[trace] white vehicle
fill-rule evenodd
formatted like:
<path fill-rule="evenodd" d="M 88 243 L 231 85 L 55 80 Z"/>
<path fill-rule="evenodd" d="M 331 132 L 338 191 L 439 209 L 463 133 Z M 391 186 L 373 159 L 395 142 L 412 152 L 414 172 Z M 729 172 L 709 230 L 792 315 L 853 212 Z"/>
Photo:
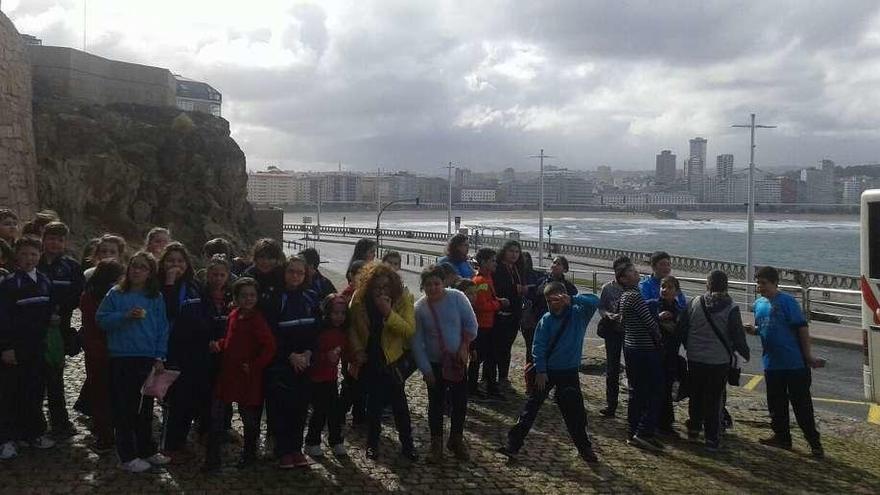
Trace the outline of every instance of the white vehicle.
<path fill-rule="evenodd" d="M 860 245 L 861 257 L 860 265 L 862 298 L 862 318 L 865 347 L 864 376 L 865 397 L 869 401 L 880 402 L 880 189 L 867 190 L 862 194 L 860 211 L 861 223 Z"/>

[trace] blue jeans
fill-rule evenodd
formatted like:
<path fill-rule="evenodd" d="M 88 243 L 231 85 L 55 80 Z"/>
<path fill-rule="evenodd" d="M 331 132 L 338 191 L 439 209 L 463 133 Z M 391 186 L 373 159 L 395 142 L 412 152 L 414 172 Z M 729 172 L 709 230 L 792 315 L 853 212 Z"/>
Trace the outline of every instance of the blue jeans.
<path fill-rule="evenodd" d="M 629 436 L 650 437 L 654 435 L 662 400 L 664 380 L 663 376 L 662 357 L 660 350 L 640 350 L 625 347 L 624 352 L 626 363 L 626 372 L 630 390 L 628 410 Z"/>

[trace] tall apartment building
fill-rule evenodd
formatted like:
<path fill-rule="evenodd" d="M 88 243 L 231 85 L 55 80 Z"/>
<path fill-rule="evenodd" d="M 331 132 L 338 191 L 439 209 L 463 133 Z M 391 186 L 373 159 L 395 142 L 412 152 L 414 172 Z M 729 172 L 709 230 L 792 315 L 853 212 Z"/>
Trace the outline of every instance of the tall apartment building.
<path fill-rule="evenodd" d="M 707 140 L 701 137 L 695 137 L 689 141 L 690 155 L 687 162 L 687 167 L 686 178 L 688 187 L 688 191 L 696 197 L 698 201 L 703 201 L 704 191 L 704 183 L 707 148 Z"/>
<path fill-rule="evenodd" d="M 716 174 L 718 177 L 725 178 L 729 177 L 733 175 L 734 165 L 734 155 L 730 154 L 721 154 L 716 157 Z"/>
<path fill-rule="evenodd" d="M 303 175 L 281 170 L 275 167 L 269 167 L 268 171 L 249 172 L 247 185 L 248 199 L 251 203 L 262 204 L 289 204 L 311 201 L 310 185 Z"/>
<path fill-rule="evenodd" d="M 655 183 L 659 186 L 668 186 L 674 184 L 676 177 L 676 155 L 669 150 L 662 150 L 660 154 L 656 155 L 655 174 Z"/>

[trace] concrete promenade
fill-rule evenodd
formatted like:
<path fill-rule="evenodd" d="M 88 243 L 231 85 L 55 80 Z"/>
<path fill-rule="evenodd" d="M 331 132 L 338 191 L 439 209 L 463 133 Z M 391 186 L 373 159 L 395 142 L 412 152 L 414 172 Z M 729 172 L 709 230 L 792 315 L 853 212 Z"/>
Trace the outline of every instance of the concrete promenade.
<path fill-rule="evenodd" d="M 604 401 L 603 351 L 595 339 L 588 340 L 582 384 L 593 439 L 602 460 L 596 467 L 586 466 L 576 455 L 554 402 L 548 399 L 518 461 L 510 462 L 494 451 L 515 419 L 524 398 L 519 368 L 512 372 L 516 394 L 506 402 L 470 402 L 466 432 L 474 457 L 468 464 L 450 460 L 437 467 L 421 461 L 410 466 L 396 458 L 396 435 L 390 420 L 383 432 L 382 459 L 373 462 L 364 457 L 365 432 L 346 429 L 351 457 L 342 461 L 329 456 L 305 470 L 280 472 L 271 459 L 264 459 L 252 470 L 239 471 L 232 467 L 210 476 L 200 474 L 201 448 L 192 443 L 199 456 L 193 463 L 157 469 L 151 474 L 133 475 L 117 470 L 115 455 L 98 456 L 86 448 L 92 439 L 84 422 L 76 421 L 80 434 L 48 451 L 22 450 L 17 460 L 0 463 L 0 493 L 280 493 L 378 493 L 382 492 L 447 493 L 845 493 L 880 494 L 880 426 L 820 409 L 817 415 L 827 453 L 825 461 L 812 460 L 806 444 L 795 427 L 793 452 L 775 450 L 756 443 L 770 432 L 763 392 L 731 387 L 728 402 L 737 425 L 723 440 L 724 448 L 719 454 L 707 454 L 699 444 L 671 440 L 663 454 L 651 454 L 625 445 L 626 393 L 617 419 L 602 419 L 597 413 Z M 417 375 L 410 379 L 407 386 L 417 445 L 425 454 L 429 437 L 426 414 L 427 402 L 424 383 Z M 329 261 L 323 269 L 340 287 L 349 246 L 319 243 L 323 256 Z M 81 356 L 69 361 L 66 371 L 68 398 L 75 398 L 84 376 Z M 678 431 L 684 434 L 685 403 L 676 406 Z M 404 272 L 404 279 L 413 292 L 418 293 L 415 273 Z M 524 362 L 522 340 L 518 340 L 514 349 L 514 363 Z M 229 446 L 223 461 L 232 466 L 239 446 Z"/>

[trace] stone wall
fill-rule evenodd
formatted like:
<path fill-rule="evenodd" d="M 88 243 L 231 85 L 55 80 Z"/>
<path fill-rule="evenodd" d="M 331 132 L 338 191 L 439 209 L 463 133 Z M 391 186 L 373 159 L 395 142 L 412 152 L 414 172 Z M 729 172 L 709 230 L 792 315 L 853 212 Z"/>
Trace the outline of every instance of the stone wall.
<path fill-rule="evenodd" d="M 35 212 L 37 200 L 37 189 L 35 176 L 36 162 L 32 121 L 32 99 L 31 76 L 26 49 L 13 23 L 0 11 L 0 207 L 8 207 L 15 211 L 23 218 L 28 218 Z"/>
<path fill-rule="evenodd" d="M 111 60 L 67 47 L 29 45 L 28 50 L 33 70 L 33 90 L 37 97 L 66 99 L 80 102 L 100 104 L 123 103 L 132 103 L 157 106 L 176 106 L 176 81 L 168 69 Z"/>

